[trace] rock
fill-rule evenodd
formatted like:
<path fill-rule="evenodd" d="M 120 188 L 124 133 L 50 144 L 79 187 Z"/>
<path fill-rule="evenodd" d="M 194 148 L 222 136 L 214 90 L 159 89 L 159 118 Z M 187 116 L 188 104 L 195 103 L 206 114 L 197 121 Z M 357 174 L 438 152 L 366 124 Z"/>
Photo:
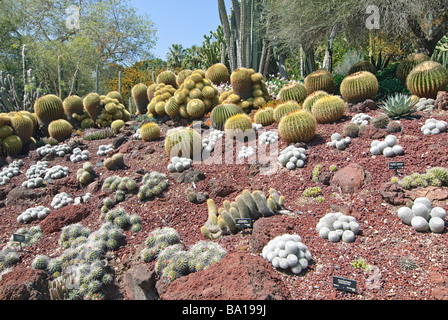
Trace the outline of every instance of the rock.
<path fill-rule="evenodd" d="M 205 179 L 205 175 L 202 171 L 198 170 L 188 169 L 190 170 L 185 170 L 181 173 L 177 172 L 170 174 L 169 177 L 173 179 L 178 183 L 190 183 L 194 182 L 196 183 Z"/>
<path fill-rule="evenodd" d="M 20 186 L 13 189 L 8 193 L 6 201 L 6 206 L 15 205 L 28 205 L 26 204 L 34 205 L 36 199 L 46 196 L 47 192 L 45 188 L 35 189 L 30 189 Z"/>
<path fill-rule="evenodd" d="M 118 149 L 119 148 L 124 144 L 129 141 L 129 138 L 127 136 L 123 135 L 119 135 L 113 140 L 112 145 L 114 149 Z"/>
<path fill-rule="evenodd" d="M 439 93 L 438 91 L 437 97 L 434 104 L 434 107 L 439 110 L 448 110 L 448 92 L 446 91 L 440 91 Z"/>
<path fill-rule="evenodd" d="M 288 288 L 284 284 L 282 279 L 273 268 L 271 264 L 260 256 L 249 255 L 242 253 L 229 253 L 219 262 L 202 271 L 190 274 L 179 278 L 173 282 L 161 296 L 161 300 L 259 300 L 287 300 L 291 298 Z"/>
<path fill-rule="evenodd" d="M 360 137 L 369 139 L 373 140 L 377 140 L 382 139 L 391 133 L 387 129 L 375 128 L 375 127 L 371 125 L 367 125 L 364 129 L 360 130 L 359 135 Z"/>
<path fill-rule="evenodd" d="M 10 272 L 3 275 L 0 281 L 0 301 L 11 300 L 50 300 L 50 297 L 48 284 L 50 279 L 50 275 L 44 271 L 30 268 L 26 268 L 22 266 L 17 266 Z"/>
<path fill-rule="evenodd" d="M 213 179 L 212 179 L 208 181 L 208 186 L 209 190 L 208 193 L 213 197 L 226 197 L 231 194 L 239 190 L 238 186 L 237 186 L 233 183 L 225 181 L 221 181 Z"/>
<path fill-rule="evenodd" d="M 357 164 L 350 164 L 350 165 L 340 170 L 334 174 L 331 184 L 335 187 L 339 189 L 343 193 L 347 193 L 352 194 L 359 190 L 366 184 L 371 183 L 371 177 L 370 173 L 366 171 L 363 167 Z"/>
<path fill-rule="evenodd" d="M 147 265 L 139 265 L 129 270 L 128 270 L 124 276 L 123 283 L 124 290 L 127 300 L 155 300 L 158 296 L 157 292 L 155 288 L 156 280 L 156 276 L 155 272 Z"/>
<path fill-rule="evenodd" d="M 379 192 L 385 202 L 398 206 L 402 206 L 406 205 L 410 198 L 406 196 L 405 191 L 405 190 L 398 185 L 393 183 L 384 183 L 381 188 Z"/>
<path fill-rule="evenodd" d="M 45 234 L 51 234 L 55 232 L 59 232 L 64 227 L 71 224 L 77 223 L 81 221 L 85 218 L 89 216 L 91 212 L 97 212 L 93 209 L 87 204 L 83 204 L 85 205 L 73 206 L 74 205 L 67 206 L 55 211 L 51 212 L 40 224 L 42 232 Z"/>

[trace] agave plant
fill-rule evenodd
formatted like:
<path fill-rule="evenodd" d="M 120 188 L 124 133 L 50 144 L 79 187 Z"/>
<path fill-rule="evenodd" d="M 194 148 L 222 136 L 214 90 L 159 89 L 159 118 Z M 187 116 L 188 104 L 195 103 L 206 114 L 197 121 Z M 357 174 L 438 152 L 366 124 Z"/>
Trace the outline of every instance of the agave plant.
<path fill-rule="evenodd" d="M 404 119 L 404 118 L 409 119 L 413 119 L 417 118 L 416 112 L 418 111 L 416 107 L 418 101 L 412 101 L 411 96 L 400 93 L 396 93 L 396 94 L 387 98 L 379 107 L 387 116 L 393 120 Z"/>

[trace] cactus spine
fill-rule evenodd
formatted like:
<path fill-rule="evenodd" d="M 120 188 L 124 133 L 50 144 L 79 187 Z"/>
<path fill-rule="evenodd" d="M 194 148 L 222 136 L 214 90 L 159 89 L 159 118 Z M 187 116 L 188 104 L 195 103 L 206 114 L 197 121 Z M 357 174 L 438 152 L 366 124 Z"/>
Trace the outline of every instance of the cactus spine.
<path fill-rule="evenodd" d="M 312 114 L 308 112 L 303 110 L 298 111 L 290 114 L 282 118 L 281 122 L 279 124 L 279 135 L 288 143 L 309 142 L 314 138 L 317 126 L 316 121 Z"/>
<path fill-rule="evenodd" d="M 335 85 L 333 76 L 329 71 L 325 70 L 319 70 L 314 72 L 307 76 L 304 82 L 307 93 L 309 95 L 316 91 L 324 91 L 328 93 L 333 93 L 335 89 Z"/>
<path fill-rule="evenodd" d="M 346 77 L 341 84 L 340 90 L 343 98 L 350 103 L 355 103 L 364 101 L 368 99 L 374 99 L 378 92 L 378 81 L 375 75 L 367 71 L 363 71 L 352 74 Z"/>
<path fill-rule="evenodd" d="M 345 110 L 346 104 L 343 99 L 337 96 L 330 95 L 322 98 L 318 100 L 313 106 L 312 113 L 318 123 L 324 124 L 333 123 L 341 119 L 344 114 Z"/>
<path fill-rule="evenodd" d="M 407 77 L 407 85 L 408 89 L 412 94 L 417 96 L 421 98 L 430 98 L 435 99 L 439 91 L 445 91 L 447 87 L 448 83 L 448 72 L 446 68 L 438 62 L 432 61 L 428 61 L 420 64 L 415 67 Z"/>

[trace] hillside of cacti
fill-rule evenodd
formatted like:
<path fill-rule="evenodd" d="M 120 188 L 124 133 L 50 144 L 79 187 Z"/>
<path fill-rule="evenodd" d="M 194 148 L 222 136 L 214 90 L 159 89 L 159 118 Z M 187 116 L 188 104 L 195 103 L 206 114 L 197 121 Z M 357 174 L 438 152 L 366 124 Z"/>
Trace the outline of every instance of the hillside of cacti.
<path fill-rule="evenodd" d="M 394 66 L 392 78 L 401 83 L 407 91 L 384 95 L 382 79 L 370 62 L 355 65 L 340 82 L 326 69 L 313 72 L 301 81 L 276 80 L 244 67 L 230 72 L 225 65 L 218 63 L 205 70 L 161 71 L 154 84 L 133 83 L 130 104 L 117 90 L 102 94 L 93 92 L 81 97 L 74 95 L 62 99 L 52 93 L 38 98 L 31 111 L 13 111 L 0 114 L 1 163 L 0 186 L 0 300 L 239 300 L 243 299 L 326 300 L 433 300 L 446 299 L 448 287 L 446 212 L 448 205 L 448 112 L 448 70 L 439 63 L 413 55 Z M 333 276 L 357 281 L 357 292 L 348 294 L 332 287 Z M 39 288 L 16 289 L 34 277 L 39 279 Z M 145 275 L 151 285 L 131 285 Z M 252 273 L 246 261 L 253 261 L 261 271 Z M 259 281 L 261 288 L 252 287 L 251 281 Z M 237 284 L 249 278 L 247 287 Z"/>

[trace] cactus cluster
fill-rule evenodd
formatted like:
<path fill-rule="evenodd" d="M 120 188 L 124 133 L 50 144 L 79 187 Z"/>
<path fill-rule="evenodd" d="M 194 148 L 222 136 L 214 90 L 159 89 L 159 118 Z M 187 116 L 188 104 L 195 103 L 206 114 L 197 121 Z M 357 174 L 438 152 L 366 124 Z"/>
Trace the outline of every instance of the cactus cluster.
<path fill-rule="evenodd" d="M 175 157 L 173 157 L 170 164 L 168 164 L 167 169 L 168 171 L 172 173 L 177 172 L 182 172 L 191 168 L 192 162 L 193 161 L 189 158 Z"/>
<path fill-rule="evenodd" d="M 75 206 L 83 204 L 89 201 L 93 196 L 91 193 L 87 193 L 84 195 L 79 196 L 74 199 L 73 205 L 75 205 Z"/>
<path fill-rule="evenodd" d="M 203 149 L 206 153 L 210 153 L 215 149 L 216 143 L 224 137 L 225 133 L 226 132 L 216 129 L 212 128 L 208 137 L 204 138 L 202 141 L 202 145 Z"/>
<path fill-rule="evenodd" d="M 448 185 L 448 169 L 441 167 L 434 167 L 427 170 L 425 174 L 414 173 L 408 176 L 403 177 L 403 179 L 399 180 L 398 184 L 405 189 L 408 190 L 415 188 L 432 186 L 437 187 L 444 186 Z"/>
<path fill-rule="evenodd" d="M 411 94 L 423 98 L 421 97 L 436 99 L 437 95 L 439 91 L 446 91 L 448 83 L 448 71 L 445 66 L 435 61 L 427 61 L 419 64 L 411 71 L 406 80 L 406 85 Z"/>
<path fill-rule="evenodd" d="M 117 226 L 121 229 L 126 230 L 131 230 L 134 232 L 138 232 L 142 230 L 142 222 L 140 216 L 136 214 L 132 215 L 128 213 L 122 208 L 118 208 L 109 211 L 101 216 L 106 222 L 110 222 Z"/>
<path fill-rule="evenodd" d="M 163 83 L 161 83 L 150 89 L 154 90 L 150 95 L 154 96 L 150 101 L 147 106 L 147 113 L 156 116 L 163 116 L 167 114 L 166 110 L 166 106 L 171 98 L 173 98 L 176 91 L 176 88 L 171 85 L 167 85 Z M 170 113 L 170 111 L 167 112 Z"/>
<path fill-rule="evenodd" d="M 112 145 L 100 145 L 98 148 L 97 155 L 103 156 L 107 156 L 110 152 L 114 151 L 114 149 Z"/>
<path fill-rule="evenodd" d="M 65 206 L 72 204 L 74 200 L 72 196 L 71 195 L 66 193 L 65 191 L 54 196 L 52 200 L 51 205 L 54 209 L 59 209 Z"/>
<path fill-rule="evenodd" d="M 305 166 L 307 158 L 306 154 L 306 150 L 303 148 L 298 148 L 292 145 L 290 145 L 282 151 L 278 159 L 279 163 L 284 167 L 291 171 L 296 169 L 297 168 L 302 168 Z"/>
<path fill-rule="evenodd" d="M 448 124 L 446 121 L 442 121 L 431 118 L 426 120 L 424 125 L 421 127 L 421 131 L 425 136 L 428 135 L 437 135 L 446 132 L 448 129 Z"/>
<path fill-rule="evenodd" d="M 270 188 L 268 197 L 258 190 L 252 192 L 245 190 L 235 198 L 235 201 L 231 202 L 227 200 L 223 202 L 222 208 L 217 209 L 215 202 L 211 199 L 207 200 L 208 212 L 208 218 L 205 224 L 201 227 L 201 231 L 205 238 L 216 239 L 223 235 L 239 233 L 240 229 L 236 224 L 235 220 L 240 218 L 256 220 L 262 217 L 268 217 L 274 215 L 282 209 L 285 201 L 284 197 L 279 195 L 276 190 Z"/>
<path fill-rule="evenodd" d="M 422 197 L 414 200 L 412 207 L 403 207 L 398 210 L 398 216 L 404 224 L 411 226 L 418 232 L 426 232 L 430 231 L 434 233 L 441 233 L 445 230 L 447 211 L 441 207 L 433 207 L 431 202 L 427 197 Z"/>
<path fill-rule="evenodd" d="M 253 147 L 249 146 L 242 146 L 241 150 L 238 153 L 237 157 L 240 159 L 250 158 L 251 157 L 256 155 L 255 150 Z"/>
<path fill-rule="evenodd" d="M 277 143 L 279 140 L 279 136 L 277 132 L 271 131 L 268 131 L 261 133 L 258 138 L 260 140 L 258 140 L 260 145 L 271 145 Z"/>
<path fill-rule="evenodd" d="M 169 247 L 178 244 L 182 244 L 178 233 L 175 229 L 168 227 L 163 227 L 151 231 L 145 241 L 145 249 L 141 250 L 139 256 L 142 261 L 147 263 L 152 261 L 156 259 L 163 250 Z"/>
<path fill-rule="evenodd" d="M 374 140 L 371 144 L 371 148 L 370 152 L 374 155 L 383 155 L 386 157 L 393 157 L 400 156 L 404 154 L 404 148 L 397 144 L 397 137 L 393 135 L 388 135 L 385 139 L 384 141 Z"/>
<path fill-rule="evenodd" d="M 19 175 L 20 173 L 20 169 L 23 165 L 23 161 L 21 159 L 13 162 L 7 166 L 3 168 L 1 172 L 0 173 L 0 186 L 2 186 L 8 184 L 12 178 Z"/>
<path fill-rule="evenodd" d="M 351 139 L 350 137 L 342 138 L 342 136 L 338 133 L 336 133 L 331 136 L 331 142 L 328 142 L 327 145 L 329 147 L 335 148 L 341 151 L 345 150 L 351 143 Z"/>
<path fill-rule="evenodd" d="M 13 233 L 23 235 L 25 236 L 25 242 L 21 243 L 22 248 L 28 246 L 35 244 L 43 237 L 43 233 L 40 226 L 36 225 L 29 228 L 23 228 L 25 227 L 20 228 Z M 20 248 L 20 244 L 14 241 L 14 238 L 12 234 L 11 236 L 6 246 L 6 247 L 16 249 Z"/>
<path fill-rule="evenodd" d="M 228 119 L 233 116 L 238 114 L 242 114 L 243 112 L 240 107 L 239 107 L 235 104 L 229 103 L 225 103 L 217 106 L 213 108 L 210 115 L 210 119 L 212 128 L 222 131 L 224 130 L 224 126 L 227 120 Z"/>
<path fill-rule="evenodd" d="M 360 231 L 360 227 L 359 224 L 354 217 L 346 215 L 340 212 L 334 213 L 328 213 L 328 214 L 321 218 L 316 226 L 316 229 L 320 237 L 334 243 L 342 240 L 345 243 L 350 243 L 355 241 L 356 235 L 358 235 Z"/>
<path fill-rule="evenodd" d="M 162 173 L 156 172 L 152 172 L 145 175 L 142 180 L 142 183 L 138 190 L 138 199 L 143 202 L 149 200 L 154 197 L 160 195 L 164 190 L 168 188 L 169 184 L 167 177 Z"/>
<path fill-rule="evenodd" d="M 129 112 L 124 105 L 119 99 L 102 95 L 104 96 L 100 96 L 100 102 L 99 104 L 100 108 L 100 112 L 97 117 L 96 122 L 97 126 L 101 128 L 111 127 L 112 123 L 118 120 L 125 122 L 129 121 L 131 116 Z"/>
<path fill-rule="evenodd" d="M 417 96 L 413 96 L 413 98 L 415 98 L 416 103 L 415 107 L 417 111 L 426 111 L 430 112 L 435 111 L 433 110 L 438 108 L 435 105 L 436 102 L 435 99 L 427 98 L 423 97 L 419 99 Z"/>
<path fill-rule="evenodd" d="M 227 251 L 218 244 L 208 241 L 200 241 L 193 245 L 190 250 L 187 251 L 183 250 L 183 245 L 179 243 L 170 246 L 162 250 L 158 256 L 155 267 L 155 271 L 165 280 L 170 283 L 182 276 L 195 272 L 201 271 L 218 262 L 227 254 Z"/>
<path fill-rule="evenodd" d="M 307 111 L 311 113 L 312 113 L 313 107 L 316 102 L 317 101 L 321 98 L 325 97 L 329 95 L 330 94 L 326 92 L 321 90 L 317 90 L 319 91 L 316 91 L 307 96 L 302 105 L 302 108 Z"/>
<path fill-rule="evenodd" d="M 302 242 L 302 238 L 295 234 L 285 234 L 272 239 L 262 250 L 262 257 L 272 263 L 274 268 L 285 271 L 289 271 L 296 275 L 307 269 L 312 258 L 311 252 L 309 251 L 307 246 Z"/>
<path fill-rule="evenodd" d="M 28 224 L 36 220 L 42 220 L 46 218 L 51 212 L 51 210 L 50 209 L 43 206 L 39 206 L 35 208 L 30 208 L 25 211 L 18 216 L 17 218 L 17 222 L 20 223 Z"/>
<path fill-rule="evenodd" d="M 115 132 L 112 128 L 108 127 L 104 128 L 98 129 L 93 128 L 84 130 L 82 136 L 84 140 L 90 141 L 106 139 L 115 136 Z"/>
<path fill-rule="evenodd" d="M 351 123 L 355 124 L 359 126 L 360 125 L 367 125 L 371 122 L 369 121 L 373 118 L 370 115 L 362 113 L 358 113 L 352 118 Z"/>
<path fill-rule="evenodd" d="M 15 265 L 16 264 L 20 261 L 20 257 L 16 250 L 12 248 L 8 247 L 6 247 L 1 250 L 0 251 L 0 272 Z"/>
<path fill-rule="evenodd" d="M 45 144 L 47 145 L 41 147 L 36 150 L 37 154 L 41 157 L 45 157 L 49 154 L 53 154 L 58 157 L 65 157 L 65 155 L 69 154 L 73 151 L 72 150 L 67 144 L 63 144 L 57 145 L 52 146 L 48 144 Z"/>
<path fill-rule="evenodd" d="M 66 177 L 69 175 L 69 171 L 68 167 L 64 167 L 60 165 L 57 165 L 50 168 L 46 171 L 44 176 L 44 180 L 49 181 Z"/>
<path fill-rule="evenodd" d="M 90 159 L 90 154 L 88 150 L 81 150 L 80 148 L 76 148 L 72 150 L 72 154 L 70 157 L 70 161 L 74 163 L 77 163 L 82 161 L 86 161 Z"/>
<path fill-rule="evenodd" d="M 92 182 L 96 175 L 96 173 L 93 165 L 91 162 L 88 162 L 84 163 L 82 168 L 77 171 L 77 179 L 82 186 L 84 186 Z"/>
<path fill-rule="evenodd" d="M 138 190 L 137 182 L 129 177 L 121 177 L 116 175 L 106 178 L 102 186 L 102 190 L 104 191 L 108 190 L 114 193 L 114 200 L 107 198 L 104 200 L 102 209 L 100 210 L 104 213 L 111 209 L 115 204 L 120 203 L 125 201 L 127 196 L 131 194 L 131 196 L 136 194 Z"/>
<path fill-rule="evenodd" d="M 249 112 L 251 108 L 260 109 L 266 102 L 270 100 L 268 91 L 262 75 L 259 73 L 255 73 L 254 69 L 240 68 L 233 71 L 230 77 L 230 82 L 232 89 L 229 90 L 222 93 L 219 99 L 219 103 L 226 104 L 230 103 L 238 105 L 244 112 Z"/>
<path fill-rule="evenodd" d="M 86 119 L 91 119 L 84 107 L 83 99 L 76 95 L 72 95 L 64 99 L 63 106 L 65 117 L 70 123 L 74 128 L 78 128 L 82 127 L 82 122 Z"/>
<path fill-rule="evenodd" d="M 114 171 L 124 169 L 126 166 L 124 160 L 124 155 L 120 153 L 118 153 L 106 159 L 103 164 L 105 168 L 109 171 Z"/>
<path fill-rule="evenodd" d="M 208 68 L 206 72 L 206 78 L 210 80 L 213 84 L 218 85 L 222 83 L 226 83 L 230 81 L 230 75 L 229 71 L 225 65 L 221 63 L 216 63 Z"/>

